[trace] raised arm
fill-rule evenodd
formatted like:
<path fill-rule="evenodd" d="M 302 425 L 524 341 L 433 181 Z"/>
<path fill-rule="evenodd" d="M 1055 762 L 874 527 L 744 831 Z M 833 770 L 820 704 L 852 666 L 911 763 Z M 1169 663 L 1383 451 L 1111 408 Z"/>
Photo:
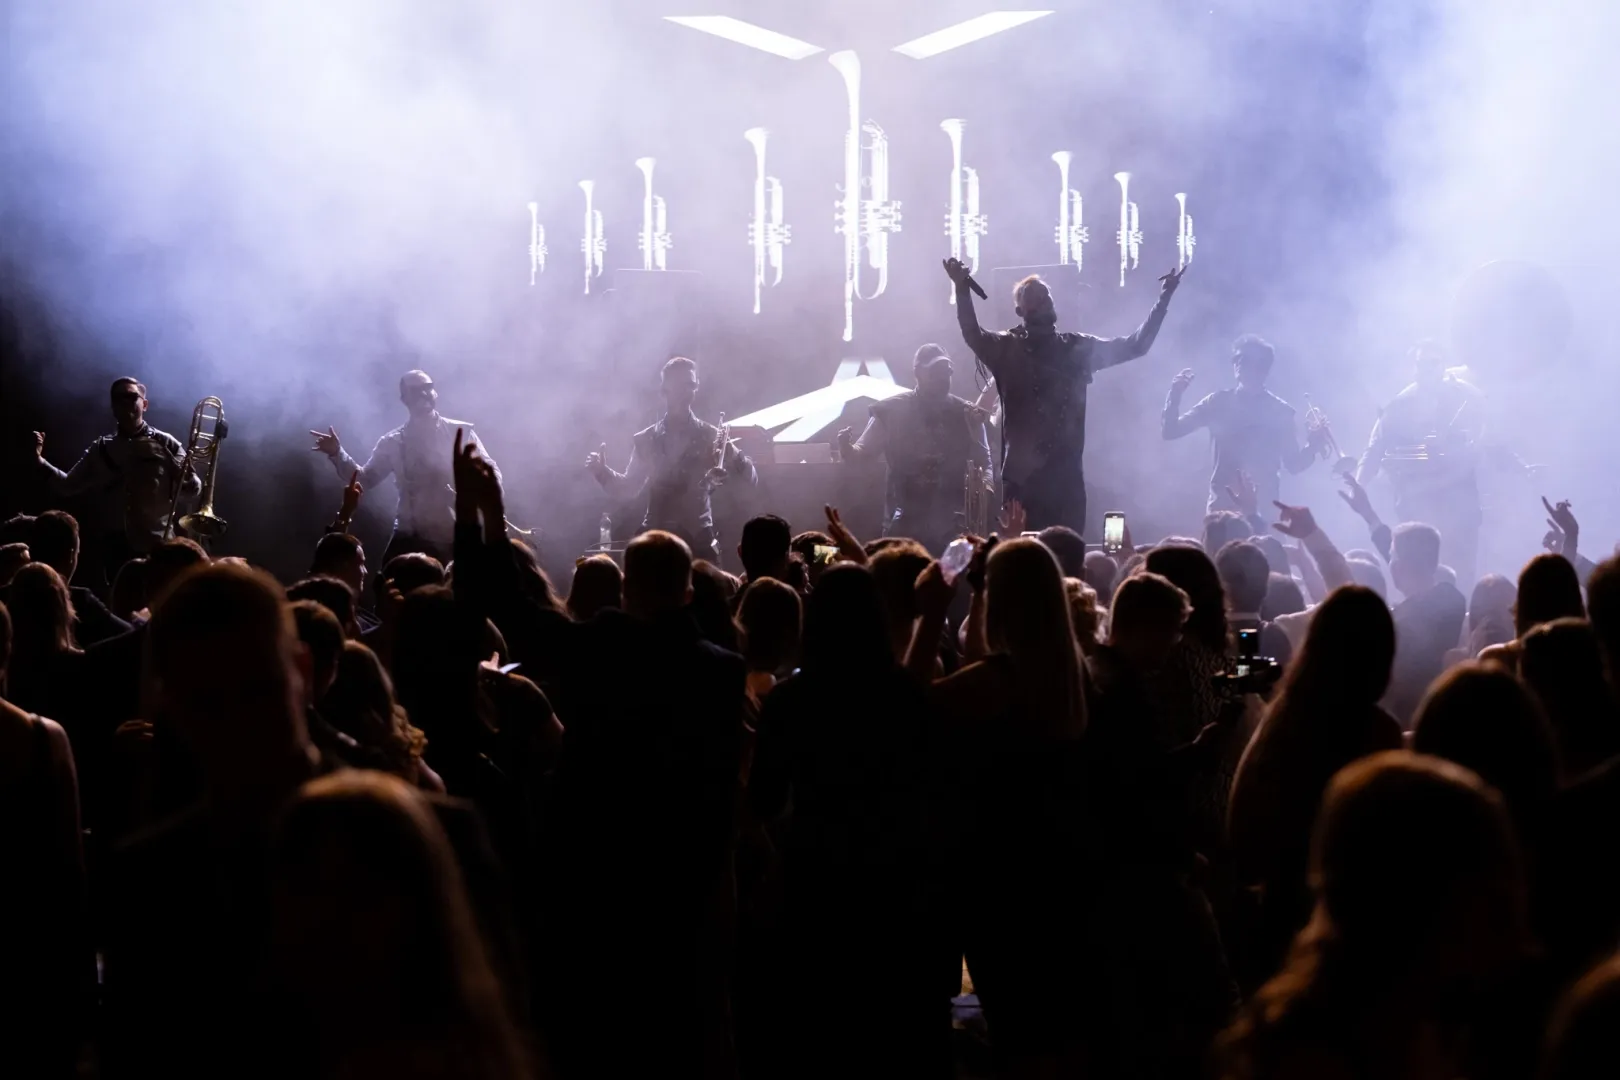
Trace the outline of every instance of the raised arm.
<path fill-rule="evenodd" d="M 878 415 L 874 412 L 858 439 L 850 440 L 851 429 L 847 428 L 842 429 L 836 434 L 842 459 L 847 462 L 859 461 L 877 457 L 883 454 L 886 444 L 886 427 L 881 421 Z"/>
<path fill-rule="evenodd" d="M 101 450 L 99 442 L 93 443 L 70 469 L 63 471 L 49 462 L 43 455 L 45 436 L 42 432 L 34 432 L 36 467 L 46 479 L 52 491 L 57 497 L 66 498 L 109 485 L 117 477 L 107 454 Z"/>
<path fill-rule="evenodd" d="M 646 484 L 650 476 L 650 468 L 646 459 L 633 448 L 630 460 L 625 471 L 621 473 L 608 466 L 605 459 L 607 447 L 604 442 L 598 450 L 587 456 L 586 467 L 606 492 L 613 496 L 627 498 L 639 493 Z"/>
<path fill-rule="evenodd" d="M 947 259 L 944 263 L 945 271 L 955 285 L 957 317 L 964 341 L 974 353 L 995 375 L 998 358 L 995 346 L 996 334 L 981 329 L 975 313 L 971 288 L 967 283 L 970 275 L 967 267 L 956 259 Z"/>
<path fill-rule="evenodd" d="M 1381 416 L 1373 426 L 1366 449 L 1359 459 L 1354 477 L 1358 484 L 1365 485 L 1378 474 L 1382 466 L 1386 448 L 1386 439 Z"/>
<path fill-rule="evenodd" d="M 374 488 L 398 469 L 397 452 L 397 440 L 389 435 L 382 436 L 376 443 L 368 461 L 362 466 L 343 447 L 334 427 L 329 427 L 325 433 L 311 429 L 310 433 L 316 443 L 311 449 L 327 456 L 339 478 L 346 483 L 358 482 L 363 488 Z"/>
<path fill-rule="evenodd" d="M 1106 339 L 1093 339 L 1091 362 L 1093 370 L 1114 366 L 1146 355 L 1150 350 L 1163 323 L 1170 300 L 1179 285 L 1181 277 L 1185 272 L 1184 268 L 1179 271 L 1173 271 L 1161 277 L 1161 292 L 1144 322 L 1132 334 L 1122 337 Z"/>
<path fill-rule="evenodd" d="M 1330 592 L 1340 586 L 1354 584 L 1347 561 L 1328 537 L 1316 524 L 1310 510 L 1302 506 L 1290 506 L 1276 502 L 1281 519 L 1272 526 L 1277 531 L 1300 540 L 1318 566 L 1326 590 Z"/>
<path fill-rule="evenodd" d="M 1202 399 L 1189 411 L 1183 414 L 1180 410 L 1181 401 L 1185 391 L 1195 377 L 1192 369 L 1183 369 L 1173 378 L 1161 416 L 1161 437 L 1166 440 L 1178 439 L 1208 425 L 1214 406 L 1215 394 L 1208 395 Z"/>

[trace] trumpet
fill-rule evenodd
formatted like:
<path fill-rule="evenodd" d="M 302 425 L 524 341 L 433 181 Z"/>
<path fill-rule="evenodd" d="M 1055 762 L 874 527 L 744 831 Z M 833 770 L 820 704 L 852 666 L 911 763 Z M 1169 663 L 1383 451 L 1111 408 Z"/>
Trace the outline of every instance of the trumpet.
<path fill-rule="evenodd" d="M 1141 243 L 1143 238 L 1139 226 L 1139 210 L 1137 204 L 1129 200 L 1129 182 L 1132 175 L 1128 172 L 1119 172 L 1114 175 L 1121 188 L 1120 227 L 1116 235 L 1120 253 L 1120 285 L 1124 287 L 1127 270 L 1137 268 Z"/>
<path fill-rule="evenodd" d="M 963 529 L 966 534 L 979 537 L 989 536 L 991 505 L 994 500 L 995 488 L 991 470 L 968 458 L 964 479 Z"/>
<path fill-rule="evenodd" d="M 765 168 L 767 128 L 757 127 L 745 131 L 744 137 L 754 147 L 756 162 L 753 217 L 749 227 L 749 241 L 754 251 L 754 314 L 760 314 L 762 289 L 780 284 L 783 276 L 784 248 L 790 241 L 790 227 L 783 222 L 783 188 L 779 179 L 767 176 Z M 767 282 L 767 270 L 772 277 Z"/>
<path fill-rule="evenodd" d="M 205 538 L 217 537 L 225 532 L 228 523 L 214 512 L 219 447 L 229 432 L 221 399 L 210 396 L 200 400 L 194 408 L 187 444 L 179 469 L 172 483 L 171 505 L 167 520 L 166 536 L 172 539 L 177 535 L 176 526 L 191 534 Z M 198 471 L 202 478 L 200 505 L 196 511 L 177 518 L 179 503 L 187 471 Z"/>
<path fill-rule="evenodd" d="M 644 176 L 644 189 L 642 223 L 639 246 L 643 254 L 643 270 L 667 270 L 667 252 L 672 246 L 672 238 L 667 229 L 667 206 L 664 198 L 653 193 L 653 175 L 656 159 L 648 156 L 636 160 L 635 164 Z"/>
<path fill-rule="evenodd" d="M 725 456 L 730 443 L 729 426 L 726 422 L 725 415 L 722 411 L 718 418 L 717 432 L 714 450 L 714 458 L 711 468 L 716 469 L 724 469 Z M 711 489 L 716 485 L 705 475 L 704 482 L 705 488 Z"/>
<path fill-rule="evenodd" d="M 1193 219 L 1187 211 L 1187 193 L 1177 193 L 1175 197 L 1179 207 L 1177 246 L 1179 262 L 1178 270 L 1183 269 L 1192 261 L 1196 240 L 1193 229 Z"/>
<path fill-rule="evenodd" d="M 544 226 L 540 223 L 538 213 L 538 202 L 531 202 L 527 204 L 531 215 L 531 224 L 529 250 L 530 264 L 530 286 L 536 285 L 537 275 L 543 273 L 548 252 Z"/>
<path fill-rule="evenodd" d="M 1320 453 L 1335 460 L 1331 470 L 1334 475 L 1348 475 L 1356 466 L 1356 458 L 1341 453 L 1332 432 L 1327 418 L 1321 409 L 1312 403 L 1310 395 L 1306 393 L 1305 398 L 1307 408 L 1304 418 L 1308 441 L 1318 441 L 1320 445 Z"/>
<path fill-rule="evenodd" d="M 901 230 L 900 202 L 890 199 L 888 140 L 882 128 L 872 120 L 860 121 L 860 63 L 854 51 L 839 51 L 828 58 L 844 80 L 848 102 L 849 123 L 845 140 L 845 168 L 840 200 L 836 204 L 836 230 L 845 241 L 844 327 L 842 341 L 852 342 L 854 300 L 872 300 L 886 292 L 888 272 L 888 235 Z M 876 282 L 863 289 L 861 263 L 864 246 L 866 266 L 876 273 Z"/>
<path fill-rule="evenodd" d="M 604 267 L 606 243 L 603 231 L 603 217 L 599 210 L 594 209 L 593 203 L 594 181 L 582 180 L 578 183 L 585 196 L 584 236 L 580 247 L 584 257 L 584 294 L 590 296 L 592 279 L 602 275 Z"/>
<path fill-rule="evenodd" d="M 1083 245 L 1089 241 L 1089 230 L 1083 224 L 1083 202 L 1080 193 L 1069 186 L 1070 169 L 1072 154 L 1067 151 L 1059 151 L 1050 155 L 1060 170 L 1059 216 L 1056 234 L 1061 266 L 1073 263 L 1078 274 L 1083 268 Z"/>
<path fill-rule="evenodd" d="M 940 125 L 951 141 L 953 162 L 950 185 L 949 207 L 945 222 L 946 234 L 950 238 L 951 257 L 966 262 L 971 273 L 977 271 L 979 259 L 979 240 L 987 231 L 987 218 L 980 210 L 980 185 L 977 170 L 963 165 L 962 142 L 964 123 L 961 119 L 945 119 Z M 950 288 L 949 302 L 955 304 L 955 285 Z"/>

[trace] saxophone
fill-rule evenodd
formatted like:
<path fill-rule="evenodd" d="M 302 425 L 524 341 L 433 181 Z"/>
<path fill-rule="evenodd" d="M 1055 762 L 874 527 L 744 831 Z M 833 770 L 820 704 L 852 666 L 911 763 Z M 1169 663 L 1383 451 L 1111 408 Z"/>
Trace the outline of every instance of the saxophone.
<path fill-rule="evenodd" d="M 590 296 L 592 279 L 601 276 L 604 267 L 606 243 L 603 231 L 603 218 L 601 212 L 593 207 L 594 181 L 582 180 L 578 183 L 585 196 L 584 236 L 581 246 L 584 257 L 585 271 L 584 294 Z"/>
<path fill-rule="evenodd" d="M 653 192 L 653 175 L 656 159 L 648 156 L 636 160 L 635 164 L 644 176 L 644 190 L 642 220 L 639 247 L 643 254 L 643 270 L 667 270 L 667 252 L 672 246 L 672 239 L 667 229 L 667 206 L 664 198 Z"/>
<path fill-rule="evenodd" d="M 784 246 L 790 242 L 790 226 L 784 224 L 783 191 L 780 179 L 765 175 L 767 128 L 757 127 L 746 131 L 743 136 L 754 147 L 756 162 L 753 217 L 749 229 L 749 239 L 754 255 L 754 314 L 760 314 L 762 289 L 780 284 L 783 276 Z"/>
<path fill-rule="evenodd" d="M 1129 182 L 1132 175 L 1128 172 L 1119 172 L 1114 175 L 1121 188 L 1120 226 L 1117 237 L 1120 253 L 1120 285 L 1124 287 L 1127 270 L 1137 268 L 1141 242 L 1143 238 L 1139 226 L 1139 212 L 1137 204 L 1129 200 Z"/>
<path fill-rule="evenodd" d="M 844 178 L 836 208 L 836 231 L 844 237 L 845 284 L 844 291 L 845 322 L 842 341 L 852 342 L 854 301 L 875 299 L 886 291 L 888 272 L 888 234 L 900 231 L 900 202 L 890 199 L 888 140 L 882 128 L 873 121 L 860 121 L 860 63 L 854 51 L 839 51 L 828 58 L 844 80 L 848 104 L 849 124 L 845 139 Z M 876 274 L 876 281 L 863 288 L 862 265 L 863 246 L 866 266 Z"/>
<path fill-rule="evenodd" d="M 1061 265 L 1074 264 L 1077 274 L 1083 270 L 1083 245 L 1089 241 L 1089 230 L 1083 225 L 1083 204 L 1081 194 L 1069 186 L 1070 170 L 1072 155 L 1069 151 L 1059 151 L 1050 155 L 1060 170 L 1059 216 L 1056 235 Z"/>
<path fill-rule="evenodd" d="M 949 206 L 945 224 L 952 258 L 965 262 L 971 272 L 977 272 L 979 259 L 979 240 L 987 231 L 987 218 L 980 210 L 980 183 L 976 169 L 963 165 L 962 142 L 964 123 L 961 119 L 945 119 L 940 125 L 951 141 L 953 162 L 950 184 Z M 948 301 L 955 305 L 955 288 L 952 284 Z"/>

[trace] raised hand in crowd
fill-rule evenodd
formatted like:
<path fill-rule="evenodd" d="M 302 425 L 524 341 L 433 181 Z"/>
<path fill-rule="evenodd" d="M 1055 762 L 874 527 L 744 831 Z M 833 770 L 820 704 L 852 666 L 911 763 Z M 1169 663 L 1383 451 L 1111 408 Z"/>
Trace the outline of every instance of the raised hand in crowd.
<path fill-rule="evenodd" d="M 869 560 L 864 548 L 855 536 L 843 523 L 838 509 L 827 504 L 824 508 L 827 520 L 827 531 L 834 540 L 842 557 L 847 560 L 864 566 Z"/>
<path fill-rule="evenodd" d="M 1191 264 L 1190 263 L 1178 269 L 1169 271 L 1158 279 L 1161 285 L 1161 291 L 1166 294 L 1173 293 L 1179 285 L 1182 278 Z"/>
<path fill-rule="evenodd" d="M 45 433 L 38 431 L 33 431 L 32 436 L 36 460 L 43 461 L 44 459 Z"/>
<path fill-rule="evenodd" d="M 1010 537 L 1017 536 L 1026 530 L 1027 522 L 1027 512 L 1020 500 L 1009 498 L 1002 509 L 999 521 L 1001 531 Z"/>
<path fill-rule="evenodd" d="M 1338 493 L 1340 497 L 1351 510 L 1368 523 L 1369 527 L 1375 527 L 1379 522 L 1378 516 L 1365 489 L 1357 480 L 1353 474 L 1347 473 L 1342 478 L 1346 490 Z"/>
<path fill-rule="evenodd" d="M 1303 541 L 1319 531 L 1309 508 L 1302 506 L 1291 506 L 1278 502 L 1273 502 L 1280 515 L 1280 520 L 1272 525 L 1274 529 L 1285 535 Z"/>
<path fill-rule="evenodd" d="M 324 432 L 312 429 L 308 432 L 315 440 L 315 444 L 310 448 L 314 452 L 320 452 L 331 458 L 337 458 L 342 454 L 342 447 L 340 438 L 334 427 L 330 427 Z"/>
<path fill-rule="evenodd" d="M 1573 563 L 1576 558 L 1578 545 L 1579 525 L 1571 509 L 1570 500 L 1564 500 L 1554 505 L 1543 495 L 1541 499 L 1548 516 L 1547 521 L 1549 531 L 1543 545 L 1549 550 L 1562 555 Z"/>

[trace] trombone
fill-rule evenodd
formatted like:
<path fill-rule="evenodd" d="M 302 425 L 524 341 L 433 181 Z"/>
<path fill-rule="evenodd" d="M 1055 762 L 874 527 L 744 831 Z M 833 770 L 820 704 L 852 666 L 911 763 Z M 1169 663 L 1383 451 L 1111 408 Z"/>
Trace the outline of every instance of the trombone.
<path fill-rule="evenodd" d="M 221 399 L 210 395 L 200 400 L 194 408 L 187 445 L 177 473 L 172 483 L 171 503 L 165 533 L 170 540 L 176 536 L 176 528 L 205 539 L 218 537 L 225 532 L 228 523 L 214 512 L 219 447 L 229 433 Z M 187 473 L 195 470 L 202 478 L 200 505 L 194 512 L 177 517 L 179 502 Z"/>

